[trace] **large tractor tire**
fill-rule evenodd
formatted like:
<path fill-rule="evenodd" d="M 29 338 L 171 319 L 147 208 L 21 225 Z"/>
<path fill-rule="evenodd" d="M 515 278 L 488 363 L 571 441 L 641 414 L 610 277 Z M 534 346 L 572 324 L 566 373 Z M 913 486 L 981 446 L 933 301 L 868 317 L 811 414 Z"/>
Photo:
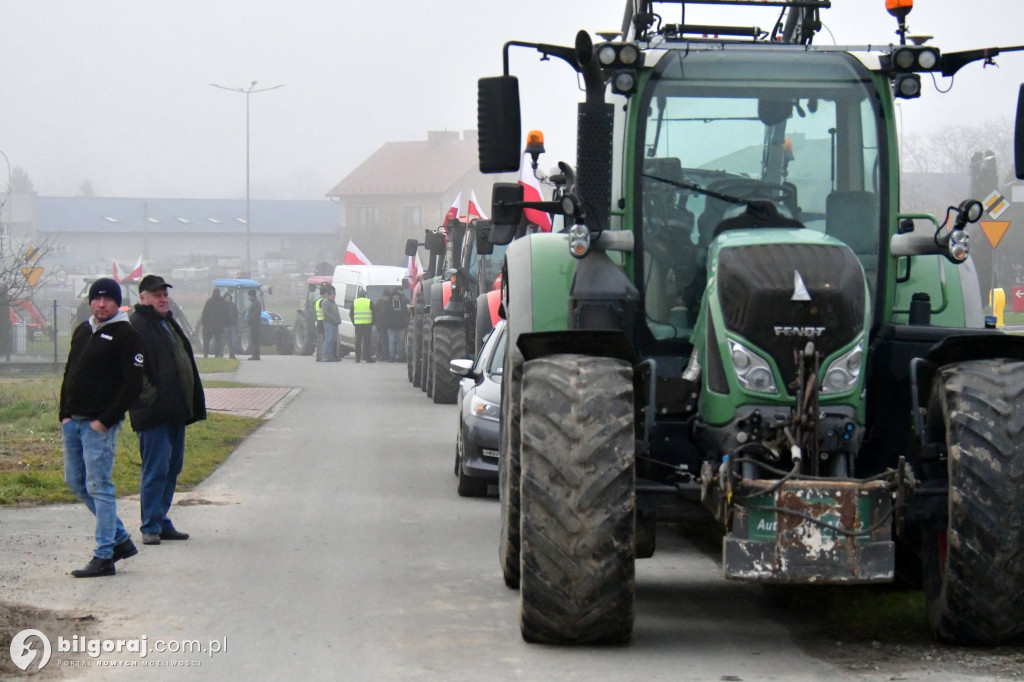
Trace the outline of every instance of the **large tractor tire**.
<path fill-rule="evenodd" d="M 286 328 L 279 328 L 277 331 L 275 344 L 278 354 L 285 355 L 289 355 L 293 354 L 294 346 L 292 331 Z"/>
<path fill-rule="evenodd" d="M 423 375 L 423 368 L 421 352 L 422 348 L 422 325 L 421 320 L 417 317 L 413 317 L 409 330 L 407 334 L 408 344 L 407 361 L 410 365 L 411 382 L 414 387 L 419 388 L 421 387 Z"/>
<path fill-rule="evenodd" d="M 948 527 L 924 530 L 923 550 L 924 585 L 929 625 L 938 638 L 961 644 L 999 645 L 1024 637 L 1024 507 L 1024 363 L 1005 359 L 992 359 L 959 363 L 942 369 L 936 377 L 928 410 L 928 437 L 945 437 L 948 459 Z"/>
<path fill-rule="evenodd" d="M 313 354 L 315 347 L 315 328 L 311 325 L 307 325 L 304 313 L 299 313 L 292 328 L 293 342 L 293 346 L 295 354 L 306 356 Z"/>
<path fill-rule="evenodd" d="M 421 327 L 421 336 L 420 359 L 422 367 L 422 374 L 420 386 L 421 390 L 429 395 L 429 380 L 431 367 L 430 356 L 431 321 L 429 317 L 425 315 Z"/>
<path fill-rule="evenodd" d="M 521 352 L 511 344 L 506 344 L 505 372 L 502 383 L 502 419 L 500 423 L 499 466 L 499 494 L 500 516 L 499 559 L 505 584 L 511 589 L 518 589 L 520 581 L 520 502 L 521 480 L 520 462 L 521 456 L 521 421 L 520 417 L 523 358 Z"/>
<path fill-rule="evenodd" d="M 435 404 L 455 404 L 458 394 L 460 377 L 449 370 L 450 360 L 466 357 L 466 332 L 463 325 L 443 324 L 436 324 L 434 328 L 433 351 L 432 361 L 434 366 L 432 399 Z"/>
<path fill-rule="evenodd" d="M 618 359 L 571 355 L 555 355 L 528 361 L 523 368 L 522 396 L 521 511 L 521 632 L 526 641 L 555 644 L 622 643 L 630 639 L 634 618 L 635 586 L 635 436 L 632 369 L 628 363 Z"/>

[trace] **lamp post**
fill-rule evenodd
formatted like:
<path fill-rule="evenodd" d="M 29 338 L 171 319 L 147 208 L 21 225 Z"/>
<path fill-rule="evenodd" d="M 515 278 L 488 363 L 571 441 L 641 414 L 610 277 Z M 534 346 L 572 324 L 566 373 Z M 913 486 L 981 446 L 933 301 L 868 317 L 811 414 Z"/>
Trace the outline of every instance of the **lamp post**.
<path fill-rule="evenodd" d="M 257 81 L 253 80 L 248 88 L 234 88 L 211 83 L 209 84 L 214 87 L 244 94 L 246 98 L 246 190 L 245 213 L 245 227 L 246 231 L 244 273 L 246 277 L 250 277 L 250 146 L 250 95 L 256 93 L 272 90 L 284 87 L 284 84 L 264 88 L 256 89 Z"/>

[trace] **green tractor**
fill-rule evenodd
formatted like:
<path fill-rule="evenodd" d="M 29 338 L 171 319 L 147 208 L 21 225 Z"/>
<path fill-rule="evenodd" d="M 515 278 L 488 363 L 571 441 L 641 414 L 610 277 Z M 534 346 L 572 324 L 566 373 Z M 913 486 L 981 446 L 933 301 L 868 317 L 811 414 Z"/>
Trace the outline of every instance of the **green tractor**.
<path fill-rule="evenodd" d="M 1024 340 L 988 327 L 966 228 L 982 216 L 982 204 L 968 199 L 949 208 L 944 219 L 901 212 L 895 99 L 918 96 L 922 74 L 950 76 L 972 60 L 990 60 L 1000 48 L 945 54 L 929 44 L 905 44 L 907 0 L 889 9 L 899 20 L 900 45 L 849 48 L 812 44 L 829 0 L 628 1 L 620 39 L 595 44 L 581 31 L 572 47 L 519 42 L 505 44 L 505 75 L 479 81 L 480 171 L 513 172 L 521 160 L 518 81 L 508 73 L 508 48 L 527 47 L 571 65 L 586 91 L 579 108 L 575 183 L 556 201 L 524 202 L 520 185 L 496 183 L 492 201 L 492 242 L 508 242 L 525 207 L 565 216 L 563 232 L 531 235 L 508 244 L 502 275 L 502 305 L 510 333 L 504 372 L 499 480 L 501 515 L 499 556 L 507 586 L 520 588 L 520 627 L 527 641 L 568 644 L 628 640 L 634 620 L 635 560 L 654 554 L 657 521 L 702 520 L 723 528 L 723 570 L 727 579 L 779 584 L 864 584 L 916 579 L 925 589 L 928 619 L 936 636 L 954 642 L 996 644 L 1024 636 Z M 775 30 L 686 24 L 691 4 L 780 6 Z M 1018 106 L 1017 168 L 1024 162 Z"/>

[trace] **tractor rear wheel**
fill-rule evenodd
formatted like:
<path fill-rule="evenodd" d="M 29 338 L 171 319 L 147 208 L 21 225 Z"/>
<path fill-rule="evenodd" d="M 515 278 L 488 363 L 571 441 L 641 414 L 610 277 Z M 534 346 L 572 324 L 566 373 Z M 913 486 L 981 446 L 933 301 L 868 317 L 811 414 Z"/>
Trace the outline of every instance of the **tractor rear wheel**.
<path fill-rule="evenodd" d="M 521 450 L 520 417 L 523 359 L 521 352 L 510 344 L 506 344 L 505 372 L 502 383 L 502 419 L 500 423 L 499 466 L 499 495 L 500 517 L 499 558 L 505 584 L 510 588 L 518 589 L 520 581 L 520 493 L 521 485 L 520 458 Z"/>
<path fill-rule="evenodd" d="M 306 322 L 306 318 L 303 313 L 299 313 L 292 328 L 294 353 L 306 356 L 313 354 L 315 343 L 315 334 L 312 334 L 309 327 Z"/>
<path fill-rule="evenodd" d="M 526 641 L 557 644 L 620 643 L 630 639 L 634 617 L 635 587 L 635 437 L 632 368 L 627 362 L 617 359 L 570 355 L 555 355 L 529 361 L 524 365 L 522 390 L 521 517 L 521 631 Z"/>
<path fill-rule="evenodd" d="M 432 361 L 434 366 L 433 375 L 432 399 L 435 404 L 455 404 L 458 394 L 460 377 L 452 372 L 449 367 L 450 360 L 466 357 L 466 333 L 462 325 L 444 324 L 435 324 L 434 329 L 433 350 Z"/>
<path fill-rule="evenodd" d="M 936 637 L 957 643 L 995 645 L 1022 637 L 1024 630 L 1024 497 L 1024 363 L 1007 359 L 991 359 L 959 363 L 941 369 L 935 380 L 928 411 L 928 434 L 944 434 L 948 461 L 948 526 L 923 530 L 923 564 L 925 595 L 929 624 Z"/>

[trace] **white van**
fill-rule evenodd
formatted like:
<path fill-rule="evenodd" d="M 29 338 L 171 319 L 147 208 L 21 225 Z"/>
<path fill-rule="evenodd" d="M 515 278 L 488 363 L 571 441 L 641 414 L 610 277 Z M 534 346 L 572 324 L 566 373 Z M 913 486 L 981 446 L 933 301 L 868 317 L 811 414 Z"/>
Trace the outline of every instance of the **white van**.
<path fill-rule="evenodd" d="M 397 286 L 401 287 L 406 274 L 406 268 L 398 266 L 356 265 L 340 265 L 335 268 L 332 281 L 337 293 L 336 301 L 341 313 L 341 322 L 338 341 L 339 357 L 354 351 L 355 345 L 354 327 L 350 318 L 350 312 L 359 288 L 363 287 L 371 301 L 375 301 L 385 295 L 385 291 Z M 376 342 L 371 340 L 371 348 L 376 348 Z"/>

